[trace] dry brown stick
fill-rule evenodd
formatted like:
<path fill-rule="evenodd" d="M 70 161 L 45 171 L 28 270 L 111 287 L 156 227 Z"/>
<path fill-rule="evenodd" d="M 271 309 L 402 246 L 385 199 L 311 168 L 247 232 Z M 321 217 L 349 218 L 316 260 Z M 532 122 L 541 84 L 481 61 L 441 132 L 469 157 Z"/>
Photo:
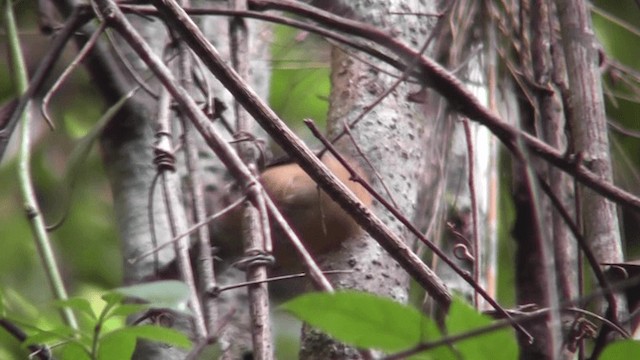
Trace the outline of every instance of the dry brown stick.
<path fill-rule="evenodd" d="M 180 86 L 170 71 L 154 53 L 150 47 L 128 21 L 112 0 L 95 0 L 96 8 L 101 21 L 105 21 L 118 32 L 154 73 L 174 98 L 184 113 L 194 124 L 205 140 L 207 144 L 216 154 L 245 191 L 249 192 L 254 187 L 258 187 L 260 191 L 264 191 L 261 185 L 227 142 L 217 133 L 212 124 L 185 89 Z M 296 249 L 303 254 L 312 279 L 317 287 L 331 291 L 332 287 L 301 243 L 296 237 L 298 243 Z M 266 197 L 267 205 L 278 223 L 283 228 L 287 227 L 286 223 L 268 197 Z M 342 184 L 334 177 L 333 181 L 338 184 Z"/>
<path fill-rule="evenodd" d="M 602 179 L 591 171 L 579 161 L 580 156 L 568 156 L 537 138 L 520 130 L 502 119 L 479 102 L 456 77 L 433 60 L 420 54 L 395 38 L 372 26 L 352 20 L 337 16 L 302 3 L 284 0 L 248 0 L 251 10 L 265 11 L 270 9 L 291 12 L 317 22 L 327 28 L 367 39 L 387 49 L 404 60 L 405 64 L 409 64 L 416 59 L 419 59 L 416 71 L 422 83 L 436 90 L 440 95 L 444 96 L 455 109 L 471 119 L 484 125 L 497 136 L 510 151 L 517 152 L 516 143 L 519 138 L 533 155 L 544 159 L 554 166 L 572 175 L 580 182 L 605 197 L 640 212 L 640 198 Z M 393 67 L 397 67 L 397 63 L 390 63 Z M 407 66 L 404 65 L 398 69 L 402 70 Z"/>
<path fill-rule="evenodd" d="M 172 142 L 172 132 L 170 124 L 170 95 L 165 89 L 160 96 L 156 118 L 156 142 L 154 146 L 154 163 L 160 176 L 161 186 L 165 207 L 172 237 L 186 231 L 186 221 L 184 217 L 184 210 L 181 205 L 180 197 L 177 193 L 177 175 L 175 171 L 175 165 L 174 148 Z M 197 290 L 188 248 L 188 239 L 183 238 L 174 243 L 175 256 L 181 279 L 187 284 L 190 294 L 189 304 L 194 317 L 194 331 L 198 339 L 207 338 L 207 329 L 199 296 Z M 150 191 L 155 191 L 152 187 Z"/>
<path fill-rule="evenodd" d="M 8 144 L 9 139 L 14 131 L 19 119 L 27 104 L 35 94 L 39 91 L 53 67 L 55 63 L 59 58 L 67 43 L 71 38 L 76 30 L 92 18 L 88 8 L 76 8 L 71 14 L 67 20 L 63 28 L 58 32 L 50 45 L 50 50 L 42 59 L 36 71 L 31 79 L 27 91 L 18 99 L 14 100 L 13 106 L 9 107 L 7 112 L 6 117 L 0 118 L 0 160 L 1 160 Z"/>
<path fill-rule="evenodd" d="M 450 304 L 451 295 L 442 282 L 399 237 L 388 229 L 385 224 L 349 192 L 345 185 L 338 181 L 289 128 L 278 117 L 246 84 L 235 72 L 226 65 L 217 52 L 183 10 L 171 0 L 154 0 L 153 4 L 163 13 L 168 24 L 177 30 L 189 44 L 194 52 L 200 57 L 208 68 L 273 138 L 277 143 L 283 147 L 320 186 L 331 198 L 352 214 L 361 227 L 370 233 L 413 278 L 431 294 L 437 302 L 446 307 Z"/>
<path fill-rule="evenodd" d="M 358 176 L 356 172 L 334 147 L 329 140 L 325 138 L 310 120 L 305 120 L 305 124 L 309 127 L 315 137 L 316 136 L 333 156 L 352 174 L 353 180 L 359 183 L 379 202 L 415 236 L 431 250 L 439 258 L 463 279 L 484 299 L 499 313 L 503 316 L 509 318 L 509 314 L 488 294 L 471 274 L 461 268 L 453 261 L 439 248 L 419 231 L 408 218 L 401 213 L 377 192 L 373 188 L 366 180 Z M 530 337 L 527 331 L 518 324 L 514 322 L 514 326 L 525 335 Z"/>
<path fill-rule="evenodd" d="M 533 155 L 544 159 L 552 165 L 573 176 L 581 183 L 613 201 L 640 212 L 640 198 L 608 182 L 602 180 L 578 161 L 581 156 L 568 156 L 537 138 L 523 132 L 505 121 L 477 101 L 473 95 L 464 88 L 463 84 L 448 71 L 431 59 L 423 56 L 381 31 L 368 25 L 339 17 L 301 3 L 285 1 L 248 0 L 251 11 L 241 12 L 230 10 L 208 9 L 184 9 L 194 15 L 208 15 L 244 16 L 292 26 L 328 37 L 367 53 L 402 71 L 406 69 L 406 64 L 372 47 L 354 40 L 335 31 L 330 31 L 325 28 L 283 17 L 269 14 L 262 14 L 255 12 L 273 9 L 282 10 L 308 17 L 327 27 L 371 40 L 406 59 L 406 63 L 410 63 L 414 58 L 421 57 L 417 69 L 411 73 L 425 85 L 433 88 L 448 100 L 455 109 L 471 119 L 485 126 L 500 139 L 507 148 L 513 151 L 516 138 L 520 136 Z M 134 10 L 147 14 L 155 14 L 156 10 L 145 7 L 126 5 L 124 9 L 130 11 Z"/>
<path fill-rule="evenodd" d="M 273 360 L 273 337 L 270 324 L 270 306 L 267 281 L 268 275 L 267 263 L 263 261 L 247 261 L 246 272 L 246 281 L 258 283 L 247 287 L 249 302 L 253 355 L 256 360 Z M 264 193 L 259 191 L 253 191 L 250 195 L 251 199 L 245 203 L 243 224 L 247 227 L 243 233 L 243 240 L 245 252 L 249 260 L 253 251 L 259 254 L 270 253 L 265 250 L 270 248 L 271 238 L 270 226 L 265 206 Z M 245 81 L 249 80 L 249 42 L 247 25 L 243 17 L 231 17 L 229 21 L 229 30 L 231 57 L 231 61 L 234 68 Z M 253 134 L 253 123 L 246 112 L 238 102 L 234 100 L 234 108 L 237 134 Z M 257 174 L 256 155 L 251 142 L 245 141 L 239 141 L 237 145 L 239 154 L 252 171 Z M 235 0 L 230 2 L 232 8 L 236 10 L 246 10 L 247 5 L 246 0 Z"/>

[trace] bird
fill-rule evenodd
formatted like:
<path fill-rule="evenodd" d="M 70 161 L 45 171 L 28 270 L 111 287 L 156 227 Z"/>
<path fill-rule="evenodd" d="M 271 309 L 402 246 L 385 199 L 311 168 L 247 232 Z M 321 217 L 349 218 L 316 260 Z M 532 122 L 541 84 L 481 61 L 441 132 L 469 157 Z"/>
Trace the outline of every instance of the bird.
<path fill-rule="evenodd" d="M 343 242 L 360 234 L 362 230 L 355 220 L 323 191 L 318 186 L 314 180 L 295 162 L 279 162 L 266 167 L 259 177 L 262 186 L 312 256 L 317 257 L 338 249 Z M 242 253 L 242 206 L 238 206 L 212 223 L 212 243 L 218 250 L 215 255 L 226 261 L 236 258 Z M 275 267 L 281 270 L 291 270 L 299 268 L 300 262 L 298 255 L 289 241 L 274 221 L 270 221 L 272 229 L 273 253 L 275 260 Z M 371 206 L 372 198 L 369 193 L 333 155 L 325 151 L 320 160 L 366 207 Z M 351 168 L 360 179 L 369 180 L 365 173 L 353 158 L 343 156 Z M 224 203 L 230 203 L 240 196 L 236 194 L 227 197 Z"/>

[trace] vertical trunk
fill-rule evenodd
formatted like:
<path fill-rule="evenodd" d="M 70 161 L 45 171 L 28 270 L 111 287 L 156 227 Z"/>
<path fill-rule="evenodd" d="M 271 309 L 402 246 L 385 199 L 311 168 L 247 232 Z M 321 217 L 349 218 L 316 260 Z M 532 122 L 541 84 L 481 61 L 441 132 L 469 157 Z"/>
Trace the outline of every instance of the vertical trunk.
<path fill-rule="evenodd" d="M 567 67 L 568 83 L 571 96 L 568 100 L 570 111 L 569 121 L 572 137 L 574 150 L 587 167 L 605 181 L 613 182 L 611 159 L 599 63 L 599 55 L 588 4 L 582 1 L 568 0 L 557 0 L 556 4 L 561 27 L 562 41 Z M 593 191 L 585 187 L 578 187 L 578 195 L 581 203 L 580 214 L 585 238 L 599 263 L 614 263 L 623 261 L 623 253 L 616 205 Z M 616 321 L 623 319 L 628 315 L 626 300 L 622 294 L 616 294 L 614 308 L 607 309 L 607 316 Z M 604 325 L 594 350 L 595 357 L 600 352 L 611 329 Z"/>
<path fill-rule="evenodd" d="M 569 103 L 571 114 L 569 120 L 575 148 L 587 166 L 605 181 L 612 182 L 612 170 L 606 118 L 598 60 L 599 56 L 588 8 L 584 2 L 558 0 L 557 4 L 562 35 L 562 42 L 566 59 L 571 96 Z M 581 187 L 580 192 L 582 204 L 581 214 L 586 238 L 600 262 L 619 262 L 623 260 L 616 205 L 587 188 Z M 624 313 L 624 304 L 620 304 L 620 314 Z"/>
<path fill-rule="evenodd" d="M 424 119 L 425 107 L 408 101 L 409 93 L 421 90 L 417 87 L 402 83 L 364 117 L 352 130 L 355 143 L 361 148 L 371 166 L 359 155 L 353 143 L 345 137 L 337 145 L 344 153 L 357 160 L 365 172 L 369 174 L 375 189 L 391 202 L 395 202 L 401 212 L 411 219 L 415 216 L 419 180 L 425 161 L 425 150 L 429 145 L 422 142 L 426 124 L 435 124 Z M 352 269 L 352 273 L 340 275 L 333 281 L 337 288 L 357 289 L 389 297 L 401 302 L 406 302 L 409 282 L 408 275 L 378 245 L 367 236 L 360 236 L 345 243 L 342 249 L 331 255 L 324 264 L 327 269 Z M 363 62 L 336 48 L 332 56 L 332 86 L 328 124 L 330 134 L 335 135 L 342 131 L 345 123 L 354 120 L 389 88 L 396 80 L 377 69 L 386 66 L 367 56 Z M 427 39 L 435 21 L 428 17 L 417 17 L 401 13 L 431 14 L 435 12 L 435 4 L 424 5 L 414 1 L 379 1 L 363 1 L 333 2 L 332 10 L 387 30 L 418 49 Z M 301 359 L 355 359 L 361 356 L 357 350 L 346 347 L 311 329 L 304 329 Z M 410 246 L 414 241 L 399 222 L 393 220 L 380 204 L 374 204 L 374 211 L 394 230 L 403 235 Z M 388 195 L 381 182 L 390 190 Z M 390 14 L 391 10 L 401 14 Z"/>
<path fill-rule="evenodd" d="M 517 258 L 518 304 L 532 304 L 557 309 L 560 294 L 565 294 L 565 300 L 577 295 L 575 242 L 567 236 L 566 226 L 552 208 L 549 200 L 539 188 L 535 174 L 541 176 L 546 183 L 550 183 L 555 195 L 563 199 L 567 196 L 560 173 L 539 160 L 531 159 L 530 171 L 522 164 L 514 163 L 515 197 L 517 220 L 513 234 L 518 244 Z M 523 77 L 532 79 L 537 87 L 523 87 L 523 99 L 520 103 L 521 125 L 523 129 L 557 147 L 562 145 L 564 117 L 558 102 L 560 92 L 553 92 L 552 73 L 561 74 L 563 67 L 559 64 L 554 64 L 551 57 L 552 29 L 550 22 L 552 18 L 547 1 L 535 1 L 527 6 L 523 5 L 519 12 L 523 13 L 519 40 L 522 45 L 520 55 Z M 532 345 L 522 341 L 522 359 L 548 358 L 553 359 L 560 357 L 561 337 L 558 313 L 551 313 L 548 321 L 529 324 L 528 328 L 536 340 Z M 529 174 L 535 171 L 533 179 Z"/>

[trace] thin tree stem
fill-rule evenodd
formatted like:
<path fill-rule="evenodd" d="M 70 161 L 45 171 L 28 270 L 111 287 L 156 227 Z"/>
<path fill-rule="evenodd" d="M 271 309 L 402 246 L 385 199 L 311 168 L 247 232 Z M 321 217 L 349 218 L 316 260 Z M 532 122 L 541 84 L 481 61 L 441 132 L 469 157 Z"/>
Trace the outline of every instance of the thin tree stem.
<path fill-rule="evenodd" d="M 35 195 L 30 168 L 31 151 L 30 136 L 31 119 L 28 110 L 21 115 L 21 134 L 18 165 L 18 174 L 21 194 L 23 198 L 26 213 L 43 266 L 55 298 L 59 300 L 66 300 L 68 296 L 55 257 L 42 215 Z M 19 96 L 27 92 L 28 77 L 25 63 L 23 59 L 14 16 L 11 1 L 4 0 L 3 15 L 8 41 L 11 62 L 13 69 L 15 87 Z M 79 329 L 77 321 L 71 309 L 64 306 L 61 310 L 61 315 L 68 326 L 75 330 Z"/>

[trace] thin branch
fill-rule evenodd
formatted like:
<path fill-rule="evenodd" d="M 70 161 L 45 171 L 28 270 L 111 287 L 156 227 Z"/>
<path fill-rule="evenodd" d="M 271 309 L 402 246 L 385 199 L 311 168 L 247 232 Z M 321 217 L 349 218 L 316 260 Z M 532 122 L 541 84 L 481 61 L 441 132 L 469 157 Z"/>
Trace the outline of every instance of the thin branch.
<path fill-rule="evenodd" d="M 439 248 L 434 243 L 428 239 L 413 225 L 411 221 L 398 211 L 399 210 L 390 204 L 364 179 L 358 176 L 348 163 L 333 146 L 329 140 L 325 138 L 310 120 L 305 120 L 305 124 L 309 127 L 312 132 L 345 168 L 349 170 L 353 180 L 358 182 L 379 202 L 390 212 L 415 236 L 431 250 L 437 256 L 462 278 L 473 287 L 475 291 L 487 301 L 497 312 L 506 317 L 510 316 L 482 287 L 469 273 L 461 268 L 453 261 Z M 531 338 L 531 335 L 523 328 L 515 323 L 516 328 L 524 335 Z"/>
<path fill-rule="evenodd" d="M 191 123 L 182 115 L 178 114 L 182 127 L 182 134 L 185 164 L 187 170 L 186 183 L 187 191 L 190 196 L 193 222 L 199 223 L 207 217 L 203 183 L 196 138 L 196 132 Z M 211 251 L 210 235 L 208 226 L 199 226 L 196 236 L 198 258 L 196 265 L 200 288 L 205 292 L 216 287 L 216 281 L 213 257 Z M 178 41 L 177 45 L 179 64 L 179 74 L 183 86 L 188 89 L 193 87 L 193 77 L 192 73 L 193 61 L 190 51 L 184 43 Z M 205 323 L 210 337 L 218 321 L 218 305 L 213 298 L 203 297 L 202 302 Z"/>
<path fill-rule="evenodd" d="M 65 300 L 69 298 L 54 254 L 50 239 L 46 230 L 46 225 L 36 197 L 30 166 L 31 154 L 31 122 L 32 118 L 28 112 L 21 111 L 18 112 L 21 123 L 21 134 L 18 165 L 18 175 L 21 195 L 23 199 L 25 214 L 30 225 L 36 247 L 38 251 L 50 286 L 54 296 L 58 300 Z M 26 93 L 28 86 L 27 68 L 22 55 L 21 48 L 11 2 L 5 0 L 4 7 L 1 11 L 8 39 L 9 56 L 11 60 L 13 78 L 17 95 L 21 96 Z M 73 311 L 68 307 L 62 307 L 61 312 L 62 318 L 71 329 L 78 330 L 78 324 Z M 25 98 L 25 108 L 28 104 L 30 98 Z"/>
<path fill-rule="evenodd" d="M 185 114 L 194 124 L 205 140 L 208 145 L 227 167 L 230 173 L 247 192 L 250 187 L 259 187 L 263 191 L 262 187 L 236 153 L 216 131 L 210 121 L 202 112 L 186 90 L 178 85 L 175 79 L 169 70 L 153 52 L 149 46 L 117 7 L 115 3 L 109 0 L 96 0 L 97 9 L 102 19 L 107 22 L 116 29 L 140 57 L 158 77 L 174 98 Z M 311 272 L 313 280 L 324 279 L 322 283 L 315 283 L 322 288 L 332 288 L 308 253 L 306 253 L 305 261 Z M 266 197 L 268 207 L 277 220 L 286 223 L 273 203 Z M 214 58 L 218 60 L 219 64 L 226 65 L 215 51 Z M 342 184 L 334 178 L 333 184 Z M 195 24 L 191 23 L 192 28 L 198 29 Z M 173 1 L 172 6 L 180 9 Z M 184 36 L 183 32 L 178 28 L 180 34 Z M 310 154 L 311 150 L 305 149 Z M 346 188 L 342 192 L 347 193 Z M 329 172 L 325 168 L 325 173 Z"/>
<path fill-rule="evenodd" d="M 414 59 L 406 68 L 403 72 L 400 77 L 397 78 L 391 86 L 387 89 L 370 104 L 365 106 L 362 112 L 353 120 L 348 123 L 345 129 L 334 137 L 331 142 L 335 143 L 344 136 L 348 129 L 355 127 L 359 121 L 360 121 L 378 105 L 402 83 L 408 79 L 415 68 L 417 64 L 417 59 Z M 434 29 L 424 42 L 419 51 L 421 55 L 425 52 L 438 31 Z M 453 1 L 446 10 L 445 12 L 450 11 L 453 7 Z M 442 23 L 440 22 L 436 26 Z"/>
<path fill-rule="evenodd" d="M 370 40 L 399 56 L 409 63 L 414 59 L 419 58 L 418 74 L 411 74 L 418 77 L 425 85 L 433 88 L 448 100 L 455 109 L 472 120 L 482 124 L 498 137 L 509 150 L 514 151 L 515 139 L 521 137 L 533 155 L 544 159 L 552 165 L 573 176 L 581 183 L 609 199 L 640 212 L 640 198 L 600 178 L 582 164 L 575 162 L 575 157 L 568 156 L 537 138 L 520 130 L 502 119 L 477 101 L 458 79 L 431 59 L 418 53 L 384 32 L 365 24 L 339 17 L 310 6 L 301 3 L 279 0 L 248 0 L 249 8 L 264 11 L 271 9 L 288 11 L 311 19 L 327 27 Z M 349 38 L 320 27 L 285 18 L 248 11 L 243 14 L 229 10 L 188 9 L 190 14 L 214 14 L 232 16 L 243 16 L 284 24 L 316 33 L 346 44 L 371 55 L 402 71 L 408 67 L 400 61 L 362 43 L 355 42 Z M 134 9 L 142 12 L 154 14 L 155 10 L 148 8 L 143 9 L 131 6 L 123 6 L 123 10 Z"/>
<path fill-rule="evenodd" d="M 379 242 L 419 284 L 427 288 L 435 299 L 445 307 L 450 303 L 451 295 L 443 284 L 418 256 L 414 254 L 400 238 L 386 227 L 383 222 L 358 200 L 314 155 L 304 144 L 278 117 L 221 58 L 215 49 L 183 10 L 170 0 L 154 0 L 153 2 L 165 16 L 165 20 L 183 36 L 193 50 L 203 61 L 208 68 L 273 138 L 277 142 L 283 147 L 320 186 L 331 198 L 354 215 L 357 222 Z"/>
<path fill-rule="evenodd" d="M 303 263 L 309 271 L 309 275 L 317 289 L 328 292 L 333 292 L 334 289 L 330 282 L 326 278 L 294 231 L 291 228 L 269 196 L 265 194 L 264 198 L 265 198 L 267 208 L 270 214 L 299 254 L 303 261 Z"/>
<path fill-rule="evenodd" d="M 43 58 L 29 83 L 27 90 L 20 97 L 18 103 L 5 121 L 0 124 L 0 160 L 3 157 L 9 140 L 20 118 L 28 103 L 41 88 L 55 63 L 59 58 L 67 43 L 73 35 L 76 30 L 90 20 L 92 16 L 88 8 L 84 7 L 74 9 L 64 26 L 56 35 L 51 44 L 50 49 Z"/>
<path fill-rule="evenodd" d="M 621 27 L 637 37 L 640 37 L 640 29 L 628 22 L 593 4 L 590 4 L 590 11 L 600 16 Z"/>
<path fill-rule="evenodd" d="M 263 261 L 250 261 L 246 262 L 246 277 L 248 282 L 255 282 L 255 285 L 247 287 L 249 301 L 253 355 L 256 360 L 273 360 L 273 337 L 270 324 L 270 307 L 267 278 L 267 263 Z M 265 205 L 263 193 L 257 187 L 251 187 L 252 192 L 248 194 L 250 201 L 245 202 L 243 239 L 246 257 L 253 253 L 271 253 L 271 232 Z M 240 17 L 229 18 L 229 31 L 231 60 L 233 67 L 242 79 L 249 81 L 249 42 L 247 25 L 244 18 Z M 234 101 L 237 134 L 252 134 L 252 124 L 247 113 L 238 102 Z M 257 173 L 256 161 L 257 157 L 251 144 L 241 140 L 238 144 L 238 152 L 250 169 Z M 233 0 L 230 5 L 236 10 L 243 11 L 247 8 L 246 0 Z"/>
<path fill-rule="evenodd" d="M 149 95 L 155 99 L 159 99 L 159 96 L 150 86 L 147 82 L 148 79 L 143 79 L 134 68 L 130 62 L 123 53 L 120 47 L 115 40 L 110 31 L 106 31 L 105 34 L 116 56 L 120 61 L 129 74 L 132 76 L 136 83 L 138 83 Z"/>
<path fill-rule="evenodd" d="M 463 118 L 462 123 L 464 130 L 467 145 L 468 175 L 468 183 L 472 215 L 472 242 L 471 242 L 473 250 L 473 276 L 475 282 L 480 283 L 480 272 L 481 256 L 479 240 L 478 211 L 475 181 L 475 169 L 474 171 L 475 156 L 473 139 L 471 135 L 471 129 L 468 119 Z M 477 310 L 478 309 L 479 303 L 478 293 L 475 291 L 474 298 L 474 304 Z"/>
<path fill-rule="evenodd" d="M 309 273 L 296 273 L 298 274 L 293 274 L 277 276 L 268 278 L 263 280 L 249 281 L 239 283 L 225 286 L 215 289 L 212 294 L 215 296 L 220 293 L 226 291 L 248 286 L 262 283 L 267 282 L 273 282 L 289 280 L 309 276 Z M 350 273 L 354 270 L 330 270 L 322 272 L 326 275 Z"/>
<path fill-rule="evenodd" d="M 596 314 L 589 312 L 579 308 L 570 307 L 559 309 L 547 308 L 534 311 L 530 313 L 514 316 L 510 319 L 499 320 L 489 325 L 477 328 L 463 333 L 446 336 L 434 341 L 422 343 L 409 350 L 403 351 L 383 358 L 380 360 L 397 360 L 404 359 L 422 352 L 428 351 L 444 345 L 452 345 L 458 342 L 485 334 L 497 331 L 510 325 L 513 321 L 522 324 L 539 321 L 543 321 L 551 311 L 566 312 L 574 312 L 594 317 L 611 326 L 614 326 L 623 337 L 628 338 L 629 334 L 623 329 Z"/>
<path fill-rule="evenodd" d="M 137 256 L 133 258 L 127 260 L 131 263 L 136 263 L 144 258 L 153 254 L 168 246 L 173 244 L 181 239 L 194 233 L 214 220 L 226 214 L 231 211 L 236 207 L 240 205 L 245 201 L 245 197 L 241 197 L 241 198 L 237 200 L 223 209 L 209 216 L 198 223 L 192 226 L 181 234 L 175 236 L 170 240 L 160 245 L 154 246 L 154 248 Z M 150 223 L 153 224 L 152 219 L 150 219 Z"/>
<path fill-rule="evenodd" d="M 405 67 L 402 63 L 394 57 L 386 54 L 364 42 L 356 40 L 341 33 L 326 29 L 317 25 L 287 17 L 253 11 L 242 11 L 223 9 L 199 8 L 183 8 L 186 13 L 192 16 L 217 15 L 222 16 L 236 16 L 256 19 L 289 26 L 314 33 L 342 44 L 345 44 L 355 49 L 371 55 L 393 66 L 403 72 Z M 120 8 L 123 12 L 136 12 L 158 16 L 158 10 L 148 6 L 134 5 L 121 5 Z M 399 77 L 400 76 L 391 74 L 391 76 Z M 388 73 L 385 69 L 380 71 Z M 250 5 L 252 0 L 249 0 Z"/>
<path fill-rule="evenodd" d="M 581 163 L 577 163 L 575 158 L 562 153 L 539 139 L 522 131 L 505 121 L 481 104 L 464 86 L 461 82 L 448 71 L 427 56 L 422 56 L 417 52 L 395 38 L 376 28 L 356 21 L 337 16 L 302 3 L 283 0 L 249 0 L 250 8 L 261 11 L 270 10 L 280 10 L 290 12 L 317 22 L 331 29 L 364 38 L 384 47 L 401 58 L 408 64 L 415 59 L 419 59 L 418 66 L 419 78 L 425 85 L 433 88 L 448 100 L 451 106 L 464 115 L 485 126 L 500 139 L 509 150 L 516 153 L 516 139 L 521 138 L 524 144 L 529 150 L 531 154 L 544 159 L 554 166 L 572 175 L 580 182 L 605 197 L 637 211 L 640 210 L 640 198 L 600 178 Z M 397 62 L 388 63 L 397 68 Z M 403 70 L 407 65 L 403 65 L 398 69 Z"/>
<path fill-rule="evenodd" d="M 382 177 L 379 171 L 373 165 L 370 160 L 363 151 L 360 146 L 357 142 L 350 129 L 350 125 L 345 121 L 344 126 L 344 133 L 346 133 L 350 140 L 356 151 L 360 156 L 367 164 L 387 194 L 389 201 L 393 202 L 393 206 L 397 208 L 398 205 L 393 196 L 388 186 Z"/>
<path fill-rule="evenodd" d="M 28 337 L 26 333 L 17 325 L 8 319 L 4 318 L 0 318 L 0 326 L 4 329 L 21 343 L 24 343 Z M 43 345 L 29 344 L 31 345 L 27 345 L 27 349 L 30 351 L 29 358 L 36 358 L 43 360 L 51 360 L 52 358 L 49 348 Z"/>
<path fill-rule="evenodd" d="M 621 134 L 627 136 L 638 139 L 640 139 L 640 132 L 639 130 L 635 130 L 629 129 L 618 123 L 613 120 L 608 120 L 608 124 L 612 129 Z"/>
<path fill-rule="evenodd" d="M 288 1 L 264 0 L 248 0 L 250 8 L 262 11 L 272 9 L 283 10 L 307 17 L 328 27 L 373 41 L 410 62 L 415 58 L 419 58 L 418 74 L 412 76 L 418 76 L 425 85 L 432 87 L 448 100 L 453 107 L 467 117 L 484 125 L 498 137 L 509 150 L 513 151 L 516 138 L 521 137 L 533 155 L 543 158 L 552 165 L 573 176 L 580 182 L 613 201 L 636 210 L 640 210 L 640 198 L 601 179 L 582 164 L 575 162 L 576 158 L 562 153 L 539 139 L 518 129 L 502 119 L 477 101 L 471 93 L 452 74 L 432 60 L 425 56 L 420 57 L 416 52 L 387 34 L 368 25 L 336 16 L 305 4 Z M 403 71 L 407 68 L 403 63 L 361 43 L 357 43 L 345 37 L 319 27 L 278 17 L 248 11 L 245 16 L 284 24 L 311 31 L 344 43 L 369 54 Z M 239 15 L 238 12 L 217 10 L 201 10 L 202 14 Z M 155 13 L 154 9 L 144 9 L 148 13 Z M 195 9 L 190 9 L 190 13 L 195 14 Z M 122 7 L 129 10 L 130 6 Z"/>
<path fill-rule="evenodd" d="M 160 95 L 156 125 L 156 143 L 154 147 L 155 158 L 154 163 L 160 176 L 166 213 L 172 236 L 183 233 L 186 221 L 179 194 L 177 194 L 178 187 L 177 174 L 175 174 L 175 159 L 173 155 L 172 134 L 170 123 L 170 94 L 165 90 Z M 207 327 L 204 320 L 202 307 L 198 295 L 189 254 L 189 245 L 187 239 L 174 242 L 175 256 L 181 279 L 188 285 L 190 292 L 189 306 L 193 312 L 195 334 L 199 339 L 206 338 L 208 334 Z"/>
<path fill-rule="evenodd" d="M 84 60 L 87 55 L 93 48 L 106 27 L 102 23 L 95 32 L 91 36 L 71 63 L 66 68 L 53 85 L 46 93 L 42 101 L 41 108 L 41 112 L 45 120 L 51 129 L 51 130 L 55 130 L 55 125 L 49 112 L 48 108 L 51 98 L 77 67 L 79 66 L 80 62 Z"/>
<path fill-rule="evenodd" d="M 600 267 L 600 265 L 575 222 L 560 200 L 553 192 L 550 186 L 542 176 L 538 175 L 537 178 L 540 187 L 549 198 L 552 204 L 569 228 L 576 240 L 582 252 L 586 256 L 588 263 L 594 274 L 601 288 L 606 290 L 605 297 L 611 307 L 615 306 L 615 300 L 611 286 L 609 282 Z"/>

